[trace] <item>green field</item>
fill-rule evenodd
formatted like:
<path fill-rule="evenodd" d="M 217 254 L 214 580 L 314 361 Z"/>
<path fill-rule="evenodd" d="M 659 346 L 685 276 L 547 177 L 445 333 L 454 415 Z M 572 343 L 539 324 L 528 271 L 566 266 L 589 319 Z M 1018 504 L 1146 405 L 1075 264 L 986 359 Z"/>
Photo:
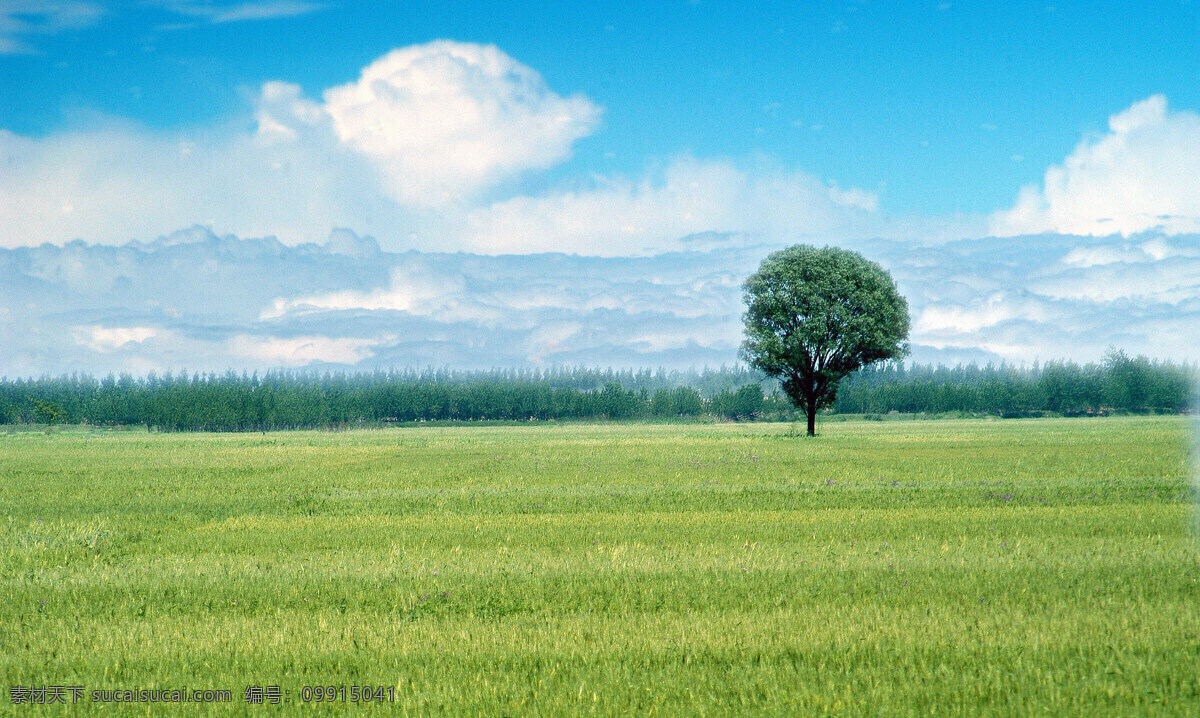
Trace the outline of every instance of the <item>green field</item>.
<path fill-rule="evenodd" d="M 230 689 L 233 704 L 190 706 L 190 712 L 224 715 L 281 711 L 242 703 L 246 685 L 282 686 L 297 709 L 305 685 L 379 685 L 394 688 L 395 702 L 380 707 L 402 714 L 769 715 L 1197 715 L 1200 711 L 1200 577 L 1184 418 L 830 423 L 817 440 L 789 436 L 792 427 L 772 424 L 455 427 L 236 435 L 66 431 L 0 435 L 0 709 L 21 715 L 57 711 L 9 703 L 9 686 L 78 685 L 87 689 L 179 688 Z M 363 708 L 339 703 L 306 706 L 324 711 Z M 125 713 L 161 712 L 162 706 L 139 705 Z M 86 695 L 74 711 L 95 711 Z"/>

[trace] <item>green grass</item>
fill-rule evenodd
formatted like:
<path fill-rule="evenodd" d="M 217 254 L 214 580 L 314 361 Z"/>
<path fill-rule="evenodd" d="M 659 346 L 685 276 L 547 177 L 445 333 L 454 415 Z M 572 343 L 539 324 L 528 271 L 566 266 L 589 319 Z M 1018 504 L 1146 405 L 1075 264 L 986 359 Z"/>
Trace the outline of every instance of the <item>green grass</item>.
<path fill-rule="evenodd" d="M 607 425 L 413 428 L 354 432 L 233 435 L 73 432 L 0 436 L 0 710 L 30 715 L 30 707 L 7 704 L 11 685 L 80 685 L 88 688 L 221 688 L 234 692 L 232 706 L 188 706 L 192 713 L 242 714 L 245 685 L 281 685 L 298 709 L 302 685 L 385 685 L 397 691 L 387 710 L 416 715 L 513 714 L 656 715 L 1196 715 L 1200 710 L 1200 571 L 1186 458 L 1187 421 L 1176 417 L 1055 420 L 835 423 L 815 440 L 792 437 L 784 425 Z M 155 705 L 123 707 L 143 715 Z"/>

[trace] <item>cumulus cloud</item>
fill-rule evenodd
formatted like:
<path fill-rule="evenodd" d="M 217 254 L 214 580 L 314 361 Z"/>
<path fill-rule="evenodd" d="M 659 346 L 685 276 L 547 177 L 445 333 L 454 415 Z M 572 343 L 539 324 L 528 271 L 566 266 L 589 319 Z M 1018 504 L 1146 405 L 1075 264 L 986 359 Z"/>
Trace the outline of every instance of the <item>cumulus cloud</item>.
<path fill-rule="evenodd" d="M 25 40 L 30 36 L 48 35 L 93 24 L 103 15 L 103 8 L 96 3 L 79 0 L 0 0 L 0 54 L 32 53 L 37 50 Z"/>
<path fill-rule="evenodd" d="M 481 192 L 526 171 L 548 168 L 568 158 L 575 141 L 592 133 L 599 121 L 601 109 L 581 94 L 564 98 L 550 89 L 538 73 L 493 46 L 443 40 L 394 50 L 365 67 L 357 81 L 325 90 L 322 103 L 305 97 L 298 85 L 277 81 L 265 83 L 256 108 L 257 136 L 274 147 L 294 143 L 298 152 L 312 152 L 315 146 L 333 146 L 366 159 L 375 172 L 364 173 L 398 204 L 443 208 L 475 198 Z"/>
<path fill-rule="evenodd" d="M 325 91 L 325 108 L 341 141 L 370 157 L 379 165 L 394 196 L 404 202 L 439 205 L 458 200 L 526 170 L 548 168 L 568 157 L 573 143 L 592 132 L 600 119 L 600 108 L 580 94 L 565 99 L 549 89 L 540 75 L 495 47 L 446 40 L 394 50 L 366 67 L 357 81 Z"/>
<path fill-rule="evenodd" d="M 1166 98 L 1156 94 L 1110 117 L 1108 133 L 1082 141 L 1061 165 L 1052 166 L 1046 171 L 1042 187 L 1030 186 L 1022 188 L 1015 206 L 992 217 L 992 231 L 1000 236 L 1044 232 L 1088 235 L 1129 234 L 1155 229 L 1171 234 L 1200 232 L 1200 187 L 1194 179 L 1200 175 L 1200 116 L 1193 112 L 1169 110 Z"/>

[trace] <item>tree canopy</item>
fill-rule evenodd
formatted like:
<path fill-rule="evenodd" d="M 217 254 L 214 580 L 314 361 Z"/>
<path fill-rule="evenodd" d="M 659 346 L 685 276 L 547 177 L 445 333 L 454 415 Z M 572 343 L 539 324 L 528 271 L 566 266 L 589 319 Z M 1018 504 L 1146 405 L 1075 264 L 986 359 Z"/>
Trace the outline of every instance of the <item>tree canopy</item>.
<path fill-rule="evenodd" d="M 742 286 L 747 309 L 744 318 L 746 338 L 742 346 L 742 356 L 750 365 L 779 380 L 782 389 L 808 419 L 808 435 L 815 435 L 815 418 L 817 411 L 835 401 L 839 381 L 848 374 L 875 362 L 900 358 L 906 354 L 909 325 L 907 302 L 899 293 L 889 272 L 855 252 L 831 247 L 820 249 L 804 245 L 798 245 L 770 254 Z"/>

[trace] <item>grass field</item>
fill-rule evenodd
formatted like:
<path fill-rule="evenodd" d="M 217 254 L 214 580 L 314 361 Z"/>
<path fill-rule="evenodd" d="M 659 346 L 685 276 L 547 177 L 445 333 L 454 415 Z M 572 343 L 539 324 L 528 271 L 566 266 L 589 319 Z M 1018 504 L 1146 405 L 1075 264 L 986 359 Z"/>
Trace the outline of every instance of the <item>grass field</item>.
<path fill-rule="evenodd" d="M 404 714 L 767 715 L 1197 715 L 1200 711 L 1200 571 L 1187 466 L 1187 422 L 1179 417 L 1107 419 L 836 423 L 815 440 L 787 436 L 791 427 L 771 424 L 465 427 L 255 435 L 86 433 L 0 435 L 0 677 L 0 710 L 32 715 L 38 708 L 9 704 L 9 686 L 78 685 L 87 689 L 179 688 L 230 689 L 233 704 L 188 706 L 192 713 L 280 712 L 242 703 L 246 685 L 282 686 L 297 709 L 306 685 L 394 687 L 395 702 L 368 708 Z M 364 709 L 337 702 L 304 705 L 319 712 Z M 161 712 L 161 705 L 125 706 L 127 713 Z M 95 710 L 86 694 L 76 712 Z"/>

